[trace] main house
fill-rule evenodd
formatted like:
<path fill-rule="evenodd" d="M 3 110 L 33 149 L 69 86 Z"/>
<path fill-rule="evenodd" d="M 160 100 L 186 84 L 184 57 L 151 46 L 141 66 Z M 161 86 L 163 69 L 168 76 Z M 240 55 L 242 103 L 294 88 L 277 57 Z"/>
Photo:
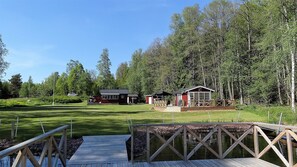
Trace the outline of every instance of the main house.
<path fill-rule="evenodd" d="M 101 104 L 126 104 L 137 103 L 138 101 L 138 95 L 136 94 L 129 93 L 128 89 L 101 89 L 100 92 L 100 96 L 93 96 L 89 101 L 90 104 L 98 103 Z"/>
<path fill-rule="evenodd" d="M 211 105 L 210 102 L 212 98 L 211 93 L 215 91 L 214 90 L 203 86 L 195 86 L 197 87 L 193 87 L 179 90 L 180 91 L 175 92 L 176 96 L 175 103 L 176 106 L 185 106 L 189 107 L 200 106 L 207 106 Z"/>

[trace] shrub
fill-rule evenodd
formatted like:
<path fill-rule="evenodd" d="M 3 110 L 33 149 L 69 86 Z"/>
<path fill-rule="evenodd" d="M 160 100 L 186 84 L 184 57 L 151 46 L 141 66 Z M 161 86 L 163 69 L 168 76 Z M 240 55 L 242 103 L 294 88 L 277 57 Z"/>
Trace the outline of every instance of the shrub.
<path fill-rule="evenodd" d="M 44 97 L 40 98 L 40 101 L 47 103 L 52 103 L 54 99 L 55 104 L 56 103 L 64 103 L 62 104 L 69 103 L 81 103 L 83 101 L 80 97 L 76 96 L 55 96 L 53 100 L 53 97 Z"/>

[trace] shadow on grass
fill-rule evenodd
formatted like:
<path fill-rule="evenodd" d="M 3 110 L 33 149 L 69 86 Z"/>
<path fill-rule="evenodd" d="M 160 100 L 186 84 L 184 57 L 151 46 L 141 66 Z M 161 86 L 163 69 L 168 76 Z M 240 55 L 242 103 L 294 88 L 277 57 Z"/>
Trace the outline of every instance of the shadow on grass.
<path fill-rule="evenodd" d="M 80 106 L 23 106 L 21 107 L 1 107 L 0 106 L 1 110 L 6 111 L 43 111 L 52 110 L 50 111 L 55 110 L 80 110 L 82 109 L 87 110 L 85 109 L 94 110 L 91 108 L 87 108 Z"/>

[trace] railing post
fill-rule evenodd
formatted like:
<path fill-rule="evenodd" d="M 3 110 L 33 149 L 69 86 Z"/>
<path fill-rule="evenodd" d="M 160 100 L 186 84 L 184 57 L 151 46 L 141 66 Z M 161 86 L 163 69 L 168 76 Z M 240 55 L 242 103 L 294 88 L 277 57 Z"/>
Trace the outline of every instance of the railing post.
<path fill-rule="evenodd" d="M 291 136 L 289 132 L 289 130 L 286 130 L 287 145 L 288 157 L 289 166 L 292 167 L 293 165 L 293 152 L 292 145 Z"/>
<path fill-rule="evenodd" d="M 253 127 L 253 131 L 255 131 L 253 133 L 254 137 L 253 135 L 254 141 L 254 146 L 255 158 L 259 158 L 259 147 L 258 132 L 255 124 Z"/>
<path fill-rule="evenodd" d="M 223 155 L 222 142 L 222 135 L 221 131 L 222 133 L 221 126 L 218 126 L 218 137 L 217 135 L 218 141 L 218 146 L 219 158 L 222 159 L 223 159 Z"/>
<path fill-rule="evenodd" d="M 131 152 L 130 157 L 131 155 L 131 161 L 133 165 L 134 161 L 133 163 L 134 159 L 134 128 L 132 124 L 131 127 Z"/>
<path fill-rule="evenodd" d="M 20 167 L 21 166 L 22 167 L 26 167 L 26 162 L 27 164 L 26 160 L 28 159 L 26 157 L 27 153 L 27 149 L 29 148 L 26 148 L 22 151 L 23 153 L 21 157 L 21 161 L 20 159 L 21 163 Z"/>
<path fill-rule="evenodd" d="M 146 125 L 146 145 L 147 149 L 146 147 L 147 151 L 147 162 L 150 162 L 150 133 L 148 125 Z"/>
<path fill-rule="evenodd" d="M 67 129 L 64 129 L 63 133 L 64 139 L 65 140 L 60 142 L 64 142 L 64 148 L 63 153 L 64 151 L 64 158 L 63 156 L 65 163 L 67 159 Z"/>
<path fill-rule="evenodd" d="M 184 150 L 183 148 L 184 152 L 184 161 L 185 161 L 189 160 L 187 158 L 187 132 L 186 125 L 183 125 L 183 146 Z"/>
<path fill-rule="evenodd" d="M 15 135 L 15 131 L 14 133 L 15 129 L 15 122 L 13 120 L 11 123 L 11 139 L 14 139 Z"/>
<path fill-rule="evenodd" d="M 47 158 L 48 156 L 48 167 L 52 167 L 52 153 L 53 147 L 53 143 L 52 139 L 53 141 L 53 136 L 50 136 L 49 139 L 48 153 Z"/>

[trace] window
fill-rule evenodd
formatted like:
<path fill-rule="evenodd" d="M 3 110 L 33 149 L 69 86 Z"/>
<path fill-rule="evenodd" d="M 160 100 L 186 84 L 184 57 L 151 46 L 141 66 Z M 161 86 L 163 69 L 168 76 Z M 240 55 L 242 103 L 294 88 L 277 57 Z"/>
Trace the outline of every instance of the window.
<path fill-rule="evenodd" d="M 199 92 L 199 100 L 201 101 L 205 101 L 203 100 L 208 101 L 210 100 L 210 93 L 208 92 Z"/>

